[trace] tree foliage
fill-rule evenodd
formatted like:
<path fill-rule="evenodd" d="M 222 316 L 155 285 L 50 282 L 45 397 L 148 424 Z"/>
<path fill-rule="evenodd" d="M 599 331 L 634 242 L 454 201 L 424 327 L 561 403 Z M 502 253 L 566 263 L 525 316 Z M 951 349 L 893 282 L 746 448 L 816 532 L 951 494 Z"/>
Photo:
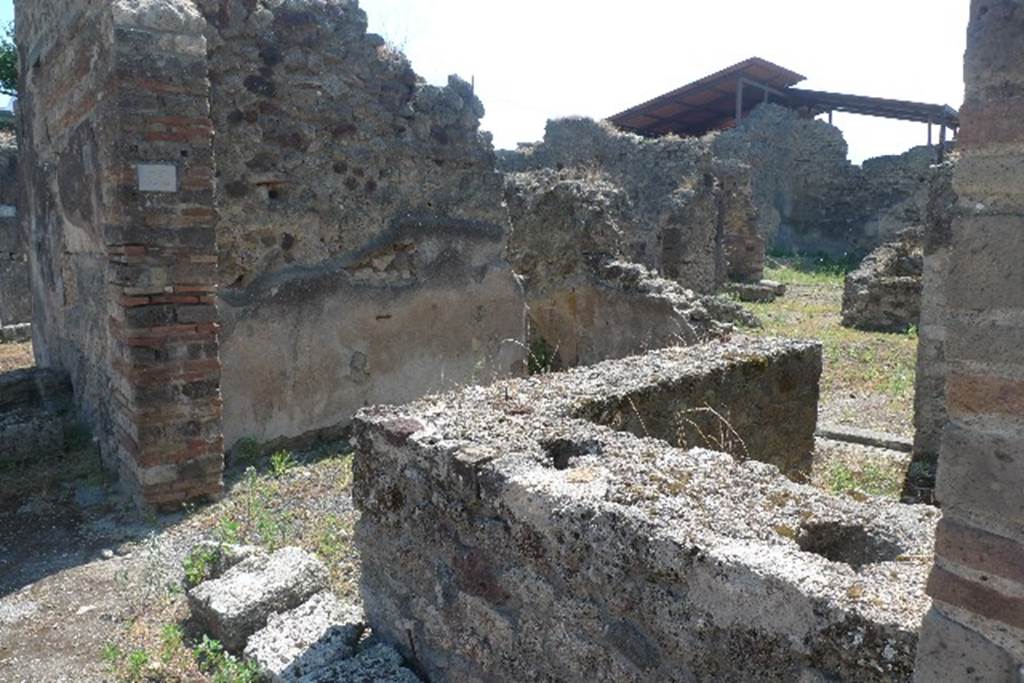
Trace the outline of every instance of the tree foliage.
<path fill-rule="evenodd" d="M 12 22 L 6 29 L 0 41 L 0 93 L 12 96 L 17 96 L 18 73 L 17 60 L 17 51 L 14 40 L 14 26 Z"/>

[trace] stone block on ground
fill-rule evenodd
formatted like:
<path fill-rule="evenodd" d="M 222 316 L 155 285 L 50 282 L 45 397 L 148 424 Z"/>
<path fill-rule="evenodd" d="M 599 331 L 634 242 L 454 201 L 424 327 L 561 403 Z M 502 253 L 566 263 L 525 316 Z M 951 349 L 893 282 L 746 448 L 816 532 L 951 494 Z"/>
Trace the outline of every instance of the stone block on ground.
<path fill-rule="evenodd" d="M 338 661 L 331 665 L 305 675 L 298 679 L 296 683 L 419 683 L 421 679 L 409 669 L 404 667 L 401 655 L 389 645 L 381 643 L 372 646 L 350 659 Z"/>
<path fill-rule="evenodd" d="M 906 230 L 894 241 L 883 244 L 865 258 L 861 265 L 845 278 L 842 309 L 842 324 L 847 327 L 868 331 L 891 332 L 903 332 L 919 323 L 920 318 L 923 265 L 923 233 L 919 230 Z"/>
<path fill-rule="evenodd" d="M 365 627 L 361 607 L 340 602 L 333 593 L 326 591 L 316 595 L 300 606 L 288 612 L 271 614 L 266 626 L 251 637 L 245 649 L 245 657 L 258 663 L 266 676 L 276 683 L 295 683 L 335 662 L 351 658 Z"/>
<path fill-rule="evenodd" d="M 327 587 L 328 572 L 321 562 L 301 549 L 288 547 L 281 549 L 269 556 L 256 555 L 234 566 L 218 578 L 203 582 L 188 592 L 187 596 L 193 618 L 213 637 L 221 642 L 227 651 L 240 652 L 252 634 L 265 626 L 270 615 L 295 608 Z"/>
<path fill-rule="evenodd" d="M 774 281 L 763 280 L 755 283 L 742 283 L 736 282 L 728 283 L 723 287 L 726 292 L 736 295 L 741 301 L 751 303 L 770 303 L 780 296 L 785 295 L 786 285 Z"/>

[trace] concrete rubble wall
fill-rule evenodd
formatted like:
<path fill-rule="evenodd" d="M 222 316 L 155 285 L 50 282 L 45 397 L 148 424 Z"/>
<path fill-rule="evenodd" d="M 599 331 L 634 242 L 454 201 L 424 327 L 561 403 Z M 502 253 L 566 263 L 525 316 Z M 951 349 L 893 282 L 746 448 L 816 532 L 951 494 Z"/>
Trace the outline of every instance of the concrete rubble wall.
<path fill-rule="evenodd" d="M 19 225 L 17 215 L 17 145 L 13 135 L 0 133 L 0 327 L 31 322 L 31 290 L 29 282 L 28 247 Z"/>
<path fill-rule="evenodd" d="M 907 681 L 912 672 L 919 620 L 929 603 L 923 591 L 937 510 L 877 499 L 860 503 L 793 483 L 773 466 L 702 449 L 680 450 L 662 441 L 602 427 L 587 419 L 585 406 L 642 388 L 676 372 L 716 372 L 732 364 L 769 366 L 809 350 L 808 343 L 740 339 L 732 343 L 663 350 L 643 356 L 431 398 L 405 407 L 364 409 L 355 422 L 354 499 L 362 514 L 355 533 L 361 556 L 363 604 L 373 631 L 397 645 L 431 681 L 537 680 L 586 681 Z"/>
<path fill-rule="evenodd" d="M 469 84 L 453 76 L 445 87 L 429 86 L 416 76 L 405 57 L 366 30 L 366 15 L 355 2 L 238 2 L 198 0 L 207 24 L 220 219 L 218 237 L 225 436 L 229 445 L 243 436 L 264 440 L 301 435 L 334 426 L 365 404 L 405 401 L 429 392 L 524 371 L 525 316 L 522 290 L 503 255 L 509 222 L 502 206 L 502 186 L 489 137 L 478 130 L 483 108 Z"/>
<path fill-rule="evenodd" d="M 750 166 L 760 231 L 770 248 L 860 258 L 905 228 L 923 224 L 930 182 L 929 166 L 937 160 L 934 148 L 916 147 L 903 154 L 869 159 L 859 166 L 849 163 L 847 145 L 840 130 L 822 121 L 802 118 L 795 112 L 777 105 L 768 104 L 757 107 L 737 128 L 712 136 L 712 148 L 716 159 L 736 159 Z"/>
<path fill-rule="evenodd" d="M 622 357 L 665 346 L 688 345 L 731 332 L 735 320 L 752 325 L 752 317 L 733 303 L 695 294 L 668 280 L 659 278 L 642 265 L 628 262 L 628 244 L 632 217 L 626 192 L 599 171 L 540 169 L 506 176 L 506 198 L 512 223 L 508 254 L 514 271 L 523 278 L 529 308 L 531 360 L 536 369 L 557 369 Z"/>
<path fill-rule="evenodd" d="M 499 156 L 500 167 L 510 174 L 549 168 L 556 171 L 571 169 L 584 176 L 595 175 L 621 190 L 624 222 L 621 226 L 624 259 L 643 265 L 664 277 L 699 292 L 714 292 L 725 278 L 720 221 L 719 190 L 714 173 L 709 147 L 701 140 L 671 137 L 649 140 L 616 130 L 608 124 L 580 118 L 548 121 L 544 141 L 512 151 L 502 151 Z"/>
<path fill-rule="evenodd" d="M 222 462 L 216 313 L 211 296 L 215 283 L 212 136 L 202 17 L 187 0 L 75 0 L 19 2 L 16 11 L 21 79 L 19 90 L 21 221 L 29 243 L 33 298 L 33 332 L 37 363 L 70 373 L 77 405 L 96 433 L 105 459 L 115 462 L 141 505 L 161 507 L 220 493 Z"/>
<path fill-rule="evenodd" d="M 949 263 L 944 293 L 926 289 L 926 299 L 937 295 L 945 306 L 946 421 L 942 434 L 935 493 L 944 513 L 936 534 L 936 561 L 927 587 L 934 605 L 923 622 L 916 674 L 917 681 L 952 680 L 1016 681 L 1024 670 L 1024 529 L 1024 365 L 1024 171 L 1024 133 L 1020 116 L 1024 108 L 1024 8 L 1018 0 L 975 0 L 971 3 L 965 63 L 966 99 L 961 111 L 961 156 L 952 178 L 958 198 L 948 247 Z"/>

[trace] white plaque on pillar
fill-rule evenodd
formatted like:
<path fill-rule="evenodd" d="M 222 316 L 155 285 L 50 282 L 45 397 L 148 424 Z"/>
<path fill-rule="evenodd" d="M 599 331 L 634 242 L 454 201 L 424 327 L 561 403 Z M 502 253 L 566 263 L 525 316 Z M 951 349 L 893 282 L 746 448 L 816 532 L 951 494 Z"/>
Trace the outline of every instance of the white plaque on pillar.
<path fill-rule="evenodd" d="M 178 191 L 177 170 L 175 164 L 160 164 L 148 163 L 146 164 L 137 164 L 137 183 L 139 191 L 148 192 L 160 192 L 173 193 Z"/>

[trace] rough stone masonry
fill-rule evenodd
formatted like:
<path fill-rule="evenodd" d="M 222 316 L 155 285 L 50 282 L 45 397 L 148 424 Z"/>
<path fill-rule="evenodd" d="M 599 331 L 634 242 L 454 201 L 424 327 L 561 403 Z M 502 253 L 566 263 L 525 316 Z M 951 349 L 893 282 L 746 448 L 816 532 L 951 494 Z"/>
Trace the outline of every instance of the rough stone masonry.
<path fill-rule="evenodd" d="M 790 418 L 807 433 L 780 433 L 766 443 L 810 441 L 814 423 L 798 417 L 802 387 L 817 385 L 821 348 L 813 344 L 761 339 L 666 350 L 571 371 L 477 387 L 399 407 L 376 407 L 360 412 L 355 425 L 354 498 L 362 513 L 356 536 L 362 560 L 362 595 L 370 627 L 401 649 L 431 681 L 540 680 L 583 681 L 845 681 L 860 683 L 906 681 L 912 676 L 919 620 L 930 604 L 924 592 L 938 510 L 877 498 L 859 502 L 795 483 L 759 459 L 769 454 L 753 435 L 784 428 Z M 657 413 L 673 400 L 678 427 L 705 405 L 763 411 L 723 437 L 747 441 L 734 455 L 702 448 L 679 449 L 662 440 L 670 423 Z M 730 395 L 730 386 L 745 385 L 745 396 Z"/>
<path fill-rule="evenodd" d="M 1024 673 L 1024 455 L 1024 273 L 1024 127 L 1020 126 L 1024 103 L 1024 5 L 1018 0 L 973 0 L 965 65 L 966 97 L 962 110 L 961 157 L 952 178 L 957 196 L 948 247 L 948 278 L 943 292 L 926 283 L 925 300 L 935 296 L 946 311 L 945 357 L 947 418 L 942 433 L 935 495 L 944 512 L 936 534 L 936 560 L 927 587 L 934 604 L 923 622 L 915 679 L 923 683 L 938 680 L 1014 682 Z"/>
<path fill-rule="evenodd" d="M 366 17 L 354 1 L 234 3 L 228 0 L 118 0 L 114 2 L 27 0 L 17 4 L 21 70 L 22 220 L 30 245 L 37 362 L 70 373 L 80 411 L 94 428 L 106 460 L 116 462 L 142 504 L 161 507 L 220 492 L 224 447 L 245 436 L 263 441 L 298 437 L 336 426 L 366 403 L 409 400 L 426 392 L 524 371 L 525 311 L 522 289 L 504 256 L 507 220 L 490 140 L 478 130 L 483 110 L 468 84 L 454 78 L 444 88 L 420 81 L 404 58 L 366 30 Z"/>
<path fill-rule="evenodd" d="M 37 359 L 41 366 L 69 372 L 83 419 L 94 428 L 106 460 L 117 463 L 141 503 L 161 507 L 219 494 L 224 450 L 246 437 L 263 443 L 311 438 L 337 430 L 364 404 L 406 402 L 424 394 L 525 372 L 527 301 L 506 249 L 512 223 L 490 138 L 478 127 L 484 110 L 469 84 L 453 76 L 443 88 L 423 83 L 402 55 L 367 30 L 366 16 L 354 0 L 115 0 L 25 0 L 16 7 L 21 70 L 22 222 L 29 246 Z M 730 165 L 728 191 L 720 190 L 706 145 L 681 141 L 646 143 L 590 122 L 597 149 L 626 151 L 622 178 L 640 215 L 666 222 L 672 277 L 710 291 L 723 274 L 720 226 L 749 224 L 753 213 L 743 165 Z M 699 298 L 632 263 L 650 236 L 631 234 L 624 251 L 588 270 L 590 310 L 629 313 L 577 318 L 571 331 L 585 342 L 570 362 L 587 362 L 728 333 L 730 320 L 745 319 L 736 306 Z M 640 175 L 651 159 L 673 173 L 645 186 Z"/>
<path fill-rule="evenodd" d="M 0 329 L 31 322 L 31 304 L 32 298 L 29 280 L 27 244 L 19 228 L 17 216 L 17 145 L 13 135 L 8 132 L 0 131 Z"/>

